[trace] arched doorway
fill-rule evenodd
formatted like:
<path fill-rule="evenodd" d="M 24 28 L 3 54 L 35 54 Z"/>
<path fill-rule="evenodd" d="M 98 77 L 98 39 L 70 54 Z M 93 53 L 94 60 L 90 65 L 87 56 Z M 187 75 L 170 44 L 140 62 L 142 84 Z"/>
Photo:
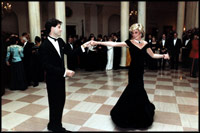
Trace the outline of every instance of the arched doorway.
<path fill-rule="evenodd" d="M 15 12 L 11 11 L 13 12 L 7 13 L 2 17 L 2 30 L 3 32 L 12 33 L 19 34 L 18 19 L 18 18 Z"/>
<path fill-rule="evenodd" d="M 112 33 L 116 33 L 120 31 L 120 16 L 115 14 L 113 15 L 111 15 L 108 20 L 108 35 L 110 35 Z"/>

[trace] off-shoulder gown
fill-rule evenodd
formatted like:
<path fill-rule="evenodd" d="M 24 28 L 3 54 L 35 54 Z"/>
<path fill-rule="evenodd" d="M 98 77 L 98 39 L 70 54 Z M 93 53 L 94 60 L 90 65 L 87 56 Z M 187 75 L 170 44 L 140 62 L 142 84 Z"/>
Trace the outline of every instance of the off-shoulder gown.
<path fill-rule="evenodd" d="M 149 44 L 146 44 L 143 48 L 139 48 L 129 40 L 124 41 L 129 47 L 129 49 L 131 57 L 131 61 L 128 73 L 128 84 L 122 94 L 118 100 L 116 104 L 112 109 L 110 113 L 111 117 L 113 121 L 118 127 L 125 128 L 132 128 L 136 129 L 147 128 L 152 125 L 153 121 L 155 107 L 149 100 L 146 92 L 144 88 L 143 73 L 144 75 L 144 57 L 146 53 L 147 55 L 146 49 L 149 48 Z"/>

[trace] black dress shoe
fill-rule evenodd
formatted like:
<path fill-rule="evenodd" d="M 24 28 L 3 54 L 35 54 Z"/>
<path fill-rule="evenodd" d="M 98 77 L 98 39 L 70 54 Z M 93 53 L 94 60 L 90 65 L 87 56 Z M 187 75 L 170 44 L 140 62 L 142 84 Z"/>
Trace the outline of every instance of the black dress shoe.
<path fill-rule="evenodd" d="M 72 132 L 70 131 L 69 131 L 62 127 L 53 127 L 49 126 L 46 128 L 50 131 L 57 132 Z"/>
<path fill-rule="evenodd" d="M 33 86 L 34 87 L 38 86 L 40 84 L 38 83 L 34 83 Z"/>

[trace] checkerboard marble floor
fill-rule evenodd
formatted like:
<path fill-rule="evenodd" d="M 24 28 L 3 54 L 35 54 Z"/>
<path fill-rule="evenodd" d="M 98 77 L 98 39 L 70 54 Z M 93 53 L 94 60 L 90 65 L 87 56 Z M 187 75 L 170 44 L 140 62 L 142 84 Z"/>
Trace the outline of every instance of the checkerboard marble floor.
<path fill-rule="evenodd" d="M 75 76 L 71 78 L 66 78 L 66 101 L 64 109 L 62 122 L 64 127 L 68 130 L 73 131 L 141 131 L 139 130 L 130 130 L 117 128 L 112 121 L 109 114 L 111 109 L 115 104 L 128 83 L 128 69 L 119 69 L 121 70 L 87 72 L 82 70 L 77 70 Z M 156 108 L 153 125 L 144 131 L 199 131 L 199 99 L 199 89 L 198 78 L 191 78 L 189 75 L 189 70 L 170 70 L 168 69 L 163 71 L 161 70 L 154 71 L 150 70 L 145 70 L 144 78 L 145 88 L 151 102 L 153 102 Z M 47 131 L 48 116 L 49 114 L 46 87 L 45 83 L 41 83 L 36 87 L 30 87 L 24 91 L 11 91 L 7 89 L 5 93 L 2 97 L 2 131 Z"/>

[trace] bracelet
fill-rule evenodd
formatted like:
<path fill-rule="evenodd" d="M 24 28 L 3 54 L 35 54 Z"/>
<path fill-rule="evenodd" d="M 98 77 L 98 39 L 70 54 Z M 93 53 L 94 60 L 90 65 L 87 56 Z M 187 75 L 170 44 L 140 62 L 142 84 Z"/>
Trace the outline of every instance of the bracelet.
<path fill-rule="evenodd" d="M 83 47 L 86 48 L 86 46 L 87 45 L 83 44 Z"/>

